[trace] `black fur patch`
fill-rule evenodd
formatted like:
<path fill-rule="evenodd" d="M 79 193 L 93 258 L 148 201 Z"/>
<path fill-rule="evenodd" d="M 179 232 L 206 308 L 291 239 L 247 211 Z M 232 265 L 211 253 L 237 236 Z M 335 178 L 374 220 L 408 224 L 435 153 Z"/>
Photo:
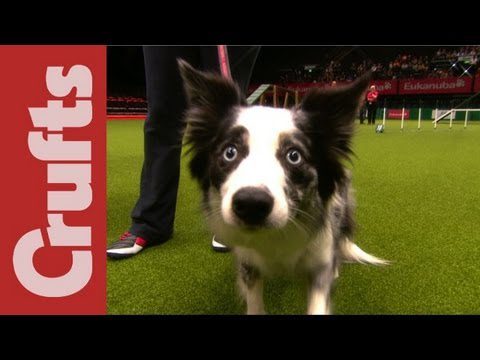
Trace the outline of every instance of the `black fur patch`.
<path fill-rule="evenodd" d="M 292 134 L 281 134 L 279 141 L 279 148 L 277 149 L 276 156 L 284 170 L 286 179 L 286 185 L 284 190 L 289 203 L 289 206 L 298 209 L 301 207 L 301 203 L 305 195 L 315 178 L 315 165 L 311 162 L 310 149 L 310 140 L 307 136 L 300 132 Z M 301 163 L 297 165 L 291 164 L 288 162 L 287 157 L 288 152 L 293 149 L 294 149 L 300 153 L 302 157 Z"/>
<path fill-rule="evenodd" d="M 340 220 L 340 232 L 344 235 L 348 237 L 352 237 L 355 230 L 356 225 L 354 217 L 354 209 L 355 203 L 350 194 L 351 184 L 351 180 L 348 174 L 339 189 L 340 196 L 343 200 L 344 204 L 344 208 Z"/>
<path fill-rule="evenodd" d="M 222 137 L 224 140 L 216 146 L 210 160 L 209 169 L 209 175 L 211 180 L 211 184 L 217 189 L 220 189 L 220 187 L 230 173 L 237 168 L 241 161 L 247 157 L 249 153 L 248 140 L 249 133 L 247 129 L 242 126 L 236 126 L 225 131 L 225 133 Z M 235 160 L 229 162 L 224 159 L 223 154 L 226 147 L 232 145 L 237 149 L 237 156 Z"/>
<path fill-rule="evenodd" d="M 200 182 L 203 192 L 207 191 L 210 185 L 210 179 L 209 170 L 211 162 L 211 157 L 236 117 L 239 106 L 245 106 L 246 102 L 239 88 L 233 81 L 223 78 L 217 74 L 198 71 L 194 69 L 183 60 L 179 60 L 179 66 L 189 104 L 185 118 L 188 124 L 184 142 L 190 146 L 190 150 L 193 154 L 190 164 L 191 175 Z"/>
<path fill-rule="evenodd" d="M 289 136 L 284 134 L 280 135 L 279 144 L 279 148 L 277 149 L 276 156 L 282 165 L 288 179 L 295 185 L 302 188 L 306 188 L 314 178 L 313 170 L 314 168 L 311 162 L 310 150 L 308 149 L 309 141 L 308 137 L 300 133 Z M 302 159 L 301 163 L 297 165 L 290 164 L 287 160 L 287 154 L 291 149 L 295 149 L 300 152 Z"/>
<path fill-rule="evenodd" d="M 323 89 L 314 89 L 306 94 L 295 114 L 296 125 L 304 134 L 310 138 L 311 148 L 310 152 L 318 174 L 318 192 L 323 200 L 327 201 L 335 190 L 336 185 L 341 184 L 344 180 L 346 175 L 343 160 L 349 160 L 353 152 L 351 146 L 351 139 L 354 132 L 354 119 L 369 83 L 370 72 L 350 85 L 335 88 Z"/>

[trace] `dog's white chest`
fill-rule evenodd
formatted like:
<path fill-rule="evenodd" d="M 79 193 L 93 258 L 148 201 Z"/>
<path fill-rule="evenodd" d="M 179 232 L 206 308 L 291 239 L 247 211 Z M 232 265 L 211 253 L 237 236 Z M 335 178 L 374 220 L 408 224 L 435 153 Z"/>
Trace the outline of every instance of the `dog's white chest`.
<path fill-rule="evenodd" d="M 264 237 L 263 236 L 255 237 L 234 243 L 236 255 L 245 260 L 259 267 L 267 273 L 290 272 L 300 269 L 310 268 L 324 264 L 332 261 L 333 251 L 333 240 L 329 231 L 323 231 L 312 237 L 308 237 L 305 233 L 297 231 L 285 231 L 285 233 L 276 236 Z"/>

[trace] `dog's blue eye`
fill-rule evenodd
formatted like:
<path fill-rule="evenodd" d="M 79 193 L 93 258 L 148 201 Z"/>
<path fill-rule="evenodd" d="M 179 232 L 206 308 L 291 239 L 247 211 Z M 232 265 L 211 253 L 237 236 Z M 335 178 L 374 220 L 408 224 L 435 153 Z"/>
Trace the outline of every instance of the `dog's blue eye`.
<path fill-rule="evenodd" d="M 297 165 L 301 162 L 302 158 L 300 153 L 298 150 L 292 149 L 293 150 L 289 150 L 287 154 L 287 160 L 290 164 Z"/>
<path fill-rule="evenodd" d="M 231 146 L 227 146 L 224 151 L 223 156 L 226 161 L 233 161 L 237 156 L 237 150 L 235 146 L 229 145 Z"/>

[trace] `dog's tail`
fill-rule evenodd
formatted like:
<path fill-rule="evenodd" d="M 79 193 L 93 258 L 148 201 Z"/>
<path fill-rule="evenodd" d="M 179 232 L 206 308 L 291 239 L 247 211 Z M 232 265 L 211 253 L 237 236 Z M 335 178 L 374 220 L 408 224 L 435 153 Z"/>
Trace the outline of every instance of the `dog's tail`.
<path fill-rule="evenodd" d="M 374 265 L 379 266 L 388 265 L 391 263 L 386 260 L 378 258 L 365 252 L 359 247 L 351 241 L 347 239 L 344 240 L 339 243 L 339 250 L 342 261 L 347 262 L 354 262 L 358 263 Z"/>

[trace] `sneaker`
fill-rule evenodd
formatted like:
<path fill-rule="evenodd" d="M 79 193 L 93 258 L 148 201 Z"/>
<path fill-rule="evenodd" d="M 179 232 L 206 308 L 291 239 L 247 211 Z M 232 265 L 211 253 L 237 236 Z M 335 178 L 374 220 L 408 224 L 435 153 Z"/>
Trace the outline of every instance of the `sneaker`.
<path fill-rule="evenodd" d="M 130 257 L 135 255 L 144 249 L 147 245 L 147 241 L 142 238 L 132 234 L 129 232 L 125 232 L 120 238 L 119 240 L 108 246 L 107 251 L 107 256 L 113 259 L 122 259 Z"/>
<path fill-rule="evenodd" d="M 211 245 L 213 250 L 217 252 L 228 252 L 231 250 L 228 247 L 217 241 L 216 240 L 216 236 L 214 235 L 212 239 L 212 241 Z"/>

